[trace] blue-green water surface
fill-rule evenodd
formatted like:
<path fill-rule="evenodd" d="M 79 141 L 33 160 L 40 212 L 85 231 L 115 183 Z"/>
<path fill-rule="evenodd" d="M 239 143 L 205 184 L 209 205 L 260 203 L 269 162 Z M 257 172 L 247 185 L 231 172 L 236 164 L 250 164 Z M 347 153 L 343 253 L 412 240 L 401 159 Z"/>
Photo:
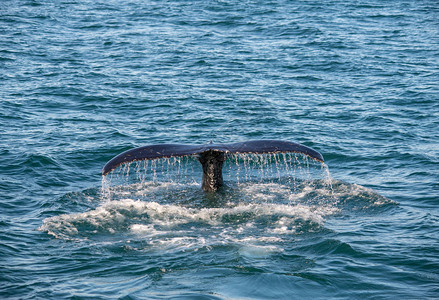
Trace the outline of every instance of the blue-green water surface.
<path fill-rule="evenodd" d="M 439 299 L 439 6 L 436 1 L 393 0 L 389 1 L 286 1 L 224 1 L 2 0 L 0 10 L 0 299 Z M 298 155 L 230 156 L 224 167 L 226 187 L 214 195 L 200 191 L 201 167 L 194 157 L 133 164 L 116 170 L 102 182 L 101 169 L 116 154 L 137 146 L 165 143 L 203 144 L 236 142 L 259 139 L 278 139 L 298 142 L 320 151 L 328 167 Z"/>

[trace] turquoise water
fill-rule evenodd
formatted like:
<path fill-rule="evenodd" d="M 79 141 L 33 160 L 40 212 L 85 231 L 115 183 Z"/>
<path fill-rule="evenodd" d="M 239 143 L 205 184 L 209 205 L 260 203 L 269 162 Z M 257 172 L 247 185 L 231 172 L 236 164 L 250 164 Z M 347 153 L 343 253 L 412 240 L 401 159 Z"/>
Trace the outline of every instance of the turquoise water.
<path fill-rule="evenodd" d="M 439 297 L 439 5 L 434 1 L 174 1 L 2 0 L 0 10 L 0 299 L 195 299 L 408 299 L 431 299 Z M 318 150 L 325 157 L 326 167 L 299 155 L 231 156 L 224 167 L 226 187 L 216 195 L 201 192 L 201 167 L 194 157 L 164 160 L 117 169 L 102 182 L 101 170 L 105 163 L 120 152 L 139 146 L 163 143 L 203 144 L 208 142 L 225 143 L 258 139 L 278 139 L 298 142 Z"/>

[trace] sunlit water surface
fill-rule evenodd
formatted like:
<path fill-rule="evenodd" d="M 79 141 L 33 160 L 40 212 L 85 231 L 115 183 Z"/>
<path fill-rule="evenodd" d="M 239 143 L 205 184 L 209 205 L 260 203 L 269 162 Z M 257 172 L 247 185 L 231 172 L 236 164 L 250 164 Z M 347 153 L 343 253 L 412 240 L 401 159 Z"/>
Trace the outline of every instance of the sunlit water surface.
<path fill-rule="evenodd" d="M 430 299 L 439 298 L 439 6 L 433 1 L 174 1 L 3 0 L 0 5 L 0 296 L 6 299 L 331 299 Z M 205 193 L 200 189 L 202 170 L 196 157 L 173 158 L 123 165 L 102 179 L 101 171 L 106 162 L 119 153 L 137 146 L 165 143 L 201 144 L 238 142 L 257 139 L 279 139 L 302 143 L 323 153 L 325 165 L 298 154 L 230 155 L 224 165 L 225 187 L 216 193 Z"/>

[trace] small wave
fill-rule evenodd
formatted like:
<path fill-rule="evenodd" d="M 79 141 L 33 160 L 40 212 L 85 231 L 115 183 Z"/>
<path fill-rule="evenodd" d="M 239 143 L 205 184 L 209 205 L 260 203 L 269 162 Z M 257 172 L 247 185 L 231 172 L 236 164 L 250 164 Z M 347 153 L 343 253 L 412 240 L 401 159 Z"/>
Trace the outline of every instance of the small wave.
<path fill-rule="evenodd" d="M 398 203 L 381 195 L 372 189 L 357 184 L 353 184 L 347 183 L 342 181 L 334 180 L 332 185 L 333 187 L 333 197 L 338 201 L 338 206 L 345 210 L 345 209 L 349 209 L 357 211 L 361 210 L 364 211 L 369 211 L 372 209 L 396 205 Z"/>

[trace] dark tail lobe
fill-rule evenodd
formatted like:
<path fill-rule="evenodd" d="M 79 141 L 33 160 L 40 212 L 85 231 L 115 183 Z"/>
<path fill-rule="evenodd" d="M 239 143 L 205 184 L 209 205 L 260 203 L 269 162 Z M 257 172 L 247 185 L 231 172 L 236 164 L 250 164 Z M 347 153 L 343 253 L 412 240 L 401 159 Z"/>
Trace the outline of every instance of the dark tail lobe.
<path fill-rule="evenodd" d="M 122 164 L 130 163 L 134 161 L 158 159 L 163 158 L 197 155 L 203 169 L 202 190 L 209 192 L 218 190 L 223 184 L 222 167 L 227 153 L 243 153 L 264 154 L 273 153 L 300 153 L 308 156 L 313 159 L 323 163 L 324 161 L 323 156 L 315 150 L 309 147 L 296 143 L 286 141 L 272 140 L 256 140 L 244 142 L 227 144 L 219 144 L 191 145 L 171 144 L 153 145 L 132 149 L 124 152 L 111 159 L 103 168 L 102 173 L 104 176 Z"/>

